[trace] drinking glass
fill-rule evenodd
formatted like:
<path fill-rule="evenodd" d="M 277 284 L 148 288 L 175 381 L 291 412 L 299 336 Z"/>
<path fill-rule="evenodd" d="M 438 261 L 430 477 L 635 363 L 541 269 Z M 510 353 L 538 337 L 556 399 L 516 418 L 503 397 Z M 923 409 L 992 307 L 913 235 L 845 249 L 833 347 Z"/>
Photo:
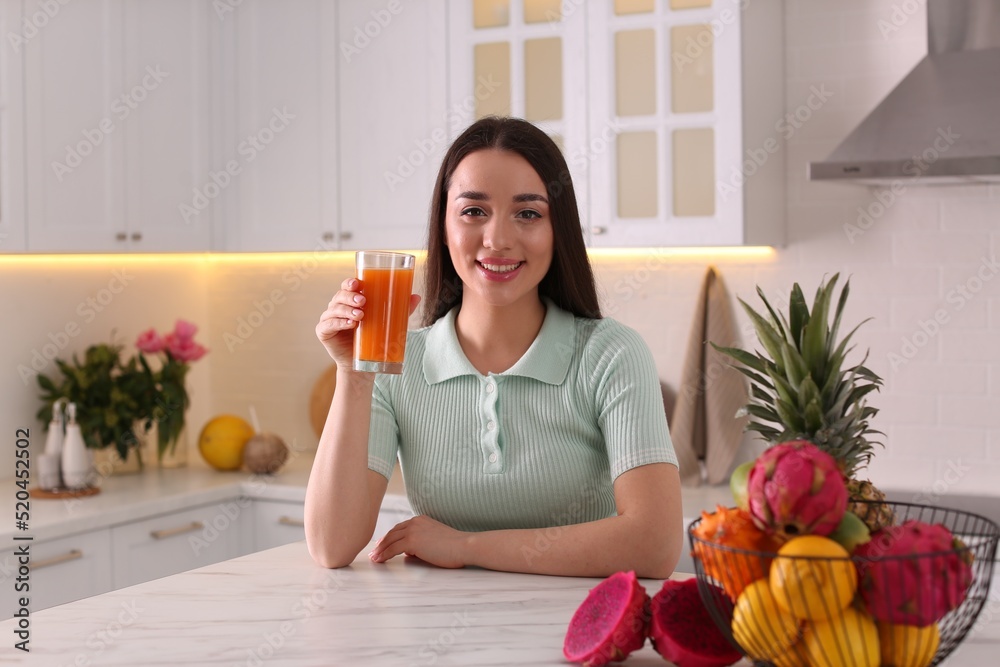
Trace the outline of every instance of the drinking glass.
<path fill-rule="evenodd" d="M 358 251 L 356 255 L 357 278 L 362 282 L 361 293 L 366 297 L 363 319 L 359 322 L 354 341 L 354 369 L 360 371 L 398 374 L 402 372 L 415 260 L 414 255 L 379 251 Z"/>

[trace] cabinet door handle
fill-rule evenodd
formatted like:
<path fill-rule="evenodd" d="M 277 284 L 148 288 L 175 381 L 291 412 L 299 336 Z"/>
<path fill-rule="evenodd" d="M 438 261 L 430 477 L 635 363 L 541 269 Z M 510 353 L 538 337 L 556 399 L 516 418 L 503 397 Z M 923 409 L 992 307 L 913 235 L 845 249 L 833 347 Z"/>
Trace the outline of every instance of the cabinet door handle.
<path fill-rule="evenodd" d="M 329 232 L 324 232 L 321 237 L 322 240 L 326 242 L 330 242 L 334 240 L 335 240 L 335 235 L 331 232 L 327 231 Z"/>
<path fill-rule="evenodd" d="M 154 539 L 159 540 L 168 538 L 177 535 L 189 532 L 200 530 L 204 528 L 204 524 L 199 521 L 192 521 L 189 525 L 178 527 L 151 531 L 150 536 Z"/>
<path fill-rule="evenodd" d="M 591 233 L 595 235 L 602 235 L 606 233 L 608 227 L 602 226 L 595 226 L 591 228 Z"/>
<path fill-rule="evenodd" d="M 142 234 L 138 232 L 133 232 L 131 235 L 131 240 L 134 241 L 141 241 L 142 239 Z"/>
<path fill-rule="evenodd" d="M 118 241 L 126 241 L 127 239 L 127 234 L 124 232 L 119 232 L 115 234 L 115 240 Z"/>
<path fill-rule="evenodd" d="M 349 231 L 344 231 L 339 234 L 340 241 L 341 240 L 351 240 L 353 237 L 353 233 Z"/>
<path fill-rule="evenodd" d="M 46 559 L 31 562 L 31 566 L 35 570 L 83 558 L 83 553 L 81 550 L 73 549 L 67 553 Z"/>
<path fill-rule="evenodd" d="M 304 520 L 286 516 L 281 516 L 278 520 L 278 524 L 282 525 L 300 527 L 304 527 Z"/>

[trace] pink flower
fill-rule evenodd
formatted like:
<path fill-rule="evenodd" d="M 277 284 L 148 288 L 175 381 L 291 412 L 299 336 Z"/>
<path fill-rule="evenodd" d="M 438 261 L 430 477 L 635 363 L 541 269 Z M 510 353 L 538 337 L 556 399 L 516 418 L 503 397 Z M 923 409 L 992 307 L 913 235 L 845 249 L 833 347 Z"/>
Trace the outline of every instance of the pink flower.
<path fill-rule="evenodd" d="M 166 334 L 165 341 L 167 350 L 174 359 L 181 362 L 191 362 L 196 361 L 202 357 L 208 350 L 203 346 L 195 342 L 190 338 L 184 339 L 175 333 Z"/>
<path fill-rule="evenodd" d="M 164 339 L 152 328 L 140 334 L 135 344 L 136 348 L 145 353 L 156 353 L 165 349 L 166 344 Z"/>
<path fill-rule="evenodd" d="M 182 341 L 192 341 L 194 336 L 198 329 L 196 325 L 187 321 L 179 319 L 176 322 L 173 334 Z"/>

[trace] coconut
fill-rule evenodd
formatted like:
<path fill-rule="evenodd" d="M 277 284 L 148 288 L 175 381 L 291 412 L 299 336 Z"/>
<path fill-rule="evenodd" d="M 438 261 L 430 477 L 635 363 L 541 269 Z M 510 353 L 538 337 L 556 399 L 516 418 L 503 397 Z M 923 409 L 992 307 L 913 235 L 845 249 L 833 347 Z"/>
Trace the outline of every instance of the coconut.
<path fill-rule="evenodd" d="M 277 472 L 289 457 L 289 450 L 282 438 L 271 432 L 261 432 L 253 436 L 246 444 L 243 451 L 243 463 L 249 471 L 259 474 L 271 474 Z"/>

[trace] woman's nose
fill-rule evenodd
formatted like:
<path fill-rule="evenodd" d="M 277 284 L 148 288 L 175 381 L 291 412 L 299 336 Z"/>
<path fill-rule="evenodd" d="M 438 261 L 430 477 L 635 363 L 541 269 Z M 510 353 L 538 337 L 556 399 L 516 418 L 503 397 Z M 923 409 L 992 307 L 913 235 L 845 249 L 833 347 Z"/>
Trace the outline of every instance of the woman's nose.
<path fill-rule="evenodd" d="M 510 248 L 512 230 L 511 229 L 511 223 L 503 216 L 494 216 L 485 226 L 483 234 L 483 243 L 484 247 L 494 250 L 504 250 Z"/>

